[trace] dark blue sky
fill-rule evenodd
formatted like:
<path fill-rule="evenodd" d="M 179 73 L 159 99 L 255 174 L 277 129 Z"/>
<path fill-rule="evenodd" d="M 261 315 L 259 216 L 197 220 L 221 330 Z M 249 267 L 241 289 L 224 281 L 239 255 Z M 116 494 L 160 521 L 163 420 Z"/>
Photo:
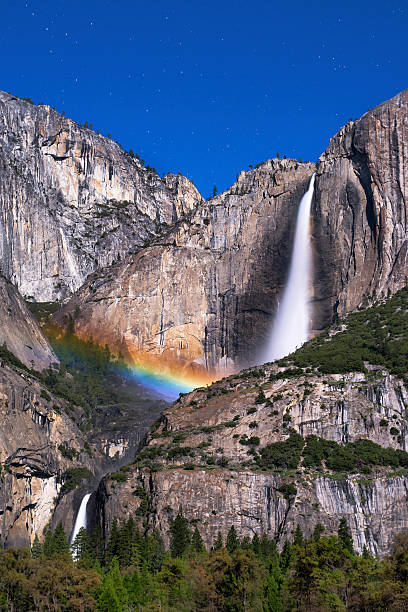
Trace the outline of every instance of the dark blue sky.
<path fill-rule="evenodd" d="M 306 160 L 315 160 L 341 125 L 407 87 L 408 47 L 408 6 L 406 2 L 338 2 L 260 1 L 143 1 L 38 1 L 2 0 L 1 8 L 0 50 L 1 54 L 0 89 L 47 103 L 82 123 L 86 120 L 105 134 L 109 133 L 127 149 L 132 148 L 160 172 L 179 171 L 192 179 L 206 197 L 215 183 L 220 191 L 230 186 L 238 172 L 252 164 L 274 156 L 278 152 Z"/>

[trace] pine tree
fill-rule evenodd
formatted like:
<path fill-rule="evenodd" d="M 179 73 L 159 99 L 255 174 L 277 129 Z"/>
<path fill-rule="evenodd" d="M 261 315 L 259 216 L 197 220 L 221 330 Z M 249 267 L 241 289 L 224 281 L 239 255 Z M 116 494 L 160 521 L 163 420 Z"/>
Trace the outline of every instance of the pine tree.
<path fill-rule="evenodd" d="M 126 567 L 130 566 L 131 562 L 132 552 L 132 544 L 134 532 L 134 522 L 132 518 L 129 518 L 122 526 L 119 530 L 118 539 L 118 559 L 121 567 L 127 566 Z"/>
<path fill-rule="evenodd" d="M 292 547 L 288 540 L 286 540 L 284 544 L 280 558 L 280 566 L 282 570 L 282 571 L 286 571 L 289 566 L 292 556 Z"/>
<path fill-rule="evenodd" d="M 113 557 L 109 570 L 108 575 L 111 579 L 114 586 L 115 591 L 121 606 L 125 606 L 128 600 L 128 595 L 126 590 L 124 586 L 123 579 L 120 572 L 118 557 Z"/>
<path fill-rule="evenodd" d="M 266 561 L 271 560 L 275 560 L 277 557 L 277 549 L 276 544 L 274 540 L 270 540 L 264 532 L 261 537 L 260 544 L 260 553 L 262 558 Z"/>
<path fill-rule="evenodd" d="M 148 603 L 149 599 L 154 597 L 155 586 L 156 586 L 151 573 L 146 563 L 144 563 L 141 570 L 140 575 L 140 583 L 142 587 L 142 591 L 139 596 L 139 601 L 140 609 L 143 610 L 143 606 Z M 136 588 L 137 590 L 137 583 Z"/>
<path fill-rule="evenodd" d="M 89 550 L 91 557 L 93 561 L 98 561 L 101 565 L 104 560 L 104 542 L 103 533 L 100 525 L 97 525 L 93 530 L 90 539 Z"/>
<path fill-rule="evenodd" d="M 295 531 L 293 543 L 296 546 L 300 546 L 302 545 L 304 540 L 303 535 L 303 533 L 299 525 L 300 524 L 298 524 Z"/>
<path fill-rule="evenodd" d="M 119 556 L 119 529 L 117 520 L 115 519 L 112 524 L 110 533 L 109 538 L 106 549 L 106 564 L 110 565 L 114 556 Z"/>
<path fill-rule="evenodd" d="M 278 582 L 273 574 L 268 574 L 266 582 L 265 592 L 266 598 L 266 605 L 265 609 L 275 612 L 279 612 L 283 609 L 282 600 L 281 596 Z"/>
<path fill-rule="evenodd" d="M 43 546 L 40 542 L 37 534 L 36 533 L 34 540 L 31 550 L 31 555 L 33 559 L 37 559 L 41 557 L 43 553 Z"/>
<path fill-rule="evenodd" d="M 192 538 L 192 548 L 195 552 L 199 553 L 203 551 L 204 549 L 204 544 L 200 533 L 196 525 Z"/>
<path fill-rule="evenodd" d="M 138 529 L 135 527 L 132 536 L 130 553 L 129 566 L 135 568 L 140 567 L 141 561 L 141 535 Z"/>
<path fill-rule="evenodd" d="M 252 539 L 252 549 L 255 555 L 260 556 L 261 548 L 260 540 L 258 535 L 259 534 L 255 533 Z"/>
<path fill-rule="evenodd" d="M 182 508 L 181 506 L 175 520 L 172 522 L 170 530 L 170 550 L 173 557 L 180 557 L 187 549 L 191 540 L 190 530 L 187 519 L 183 515 Z"/>
<path fill-rule="evenodd" d="M 339 525 L 338 536 L 343 545 L 344 548 L 353 554 L 353 543 L 351 533 L 348 527 L 346 519 L 343 517 L 340 521 Z"/>
<path fill-rule="evenodd" d="M 148 565 L 149 570 L 154 573 L 161 569 L 165 553 L 165 546 L 162 538 L 158 532 L 154 531 L 151 535 L 144 538 L 142 538 L 142 546 L 141 553 L 142 562 L 146 561 Z"/>
<path fill-rule="evenodd" d="M 214 543 L 213 549 L 216 550 L 220 550 L 223 548 L 224 544 L 223 545 L 223 540 L 221 532 L 218 532 L 217 537 Z"/>
<path fill-rule="evenodd" d="M 226 547 L 229 553 L 231 554 L 236 550 L 238 549 L 239 545 L 239 541 L 234 525 L 232 525 L 228 533 L 226 543 Z"/>
<path fill-rule="evenodd" d="M 58 555 L 62 554 L 70 554 L 69 544 L 63 527 L 62 522 L 59 522 L 56 527 L 56 528 L 52 537 L 52 543 L 53 553 Z"/>
<path fill-rule="evenodd" d="M 144 603 L 143 598 L 146 586 L 142 583 L 141 576 L 138 570 L 135 570 L 132 575 L 126 574 L 124 578 L 124 584 L 128 594 L 128 604 L 131 606 L 137 606 Z"/>
<path fill-rule="evenodd" d="M 364 545 L 362 553 L 362 557 L 365 559 L 369 559 L 371 556 L 366 546 L 367 545 Z"/>
<path fill-rule="evenodd" d="M 104 579 L 102 585 L 100 594 L 98 600 L 98 608 L 99 612 L 123 612 L 123 608 L 120 602 L 111 578 L 108 574 Z"/>
<path fill-rule="evenodd" d="M 317 523 L 315 527 L 313 532 L 312 537 L 315 541 L 319 540 L 321 536 L 324 531 L 324 528 L 322 524 L 321 523 Z"/>
<path fill-rule="evenodd" d="M 44 534 L 43 551 L 45 557 L 50 558 L 52 557 L 54 553 L 53 540 L 53 535 L 51 530 L 47 529 Z"/>
<path fill-rule="evenodd" d="M 87 532 L 85 528 L 81 527 L 72 544 L 71 549 L 75 560 L 78 561 L 89 551 L 90 544 L 90 540 Z"/>
<path fill-rule="evenodd" d="M 217 188 L 215 184 L 213 187 L 213 192 L 212 196 L 213 198 L 216 197 L 217 193 Z"/>

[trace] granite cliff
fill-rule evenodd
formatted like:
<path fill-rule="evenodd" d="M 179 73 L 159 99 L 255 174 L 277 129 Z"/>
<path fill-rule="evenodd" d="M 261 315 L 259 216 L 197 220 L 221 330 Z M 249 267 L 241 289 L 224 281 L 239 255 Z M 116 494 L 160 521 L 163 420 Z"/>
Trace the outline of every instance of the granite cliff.
<path fill-rule="evenodd" d="M 119 384 L 122 388 L 116 395 L 122 403 L 112 401 L 109 405 L 96 405 L 93 415 L 77 393 L 67 395 L 66 388 L 74 387 L 73 375 L 66 371 L 66 364 L 60 363 L 38 324 L 12 283 L 0 275 L 0 546 L 26 546 L 32 542 L 35 534 L 41 536 L 45 527 L 61 520 L 68 534 L 72 529 L 76 513 L 84 492 L 94 489 L 102 475 L 131 459 L 150 425 L 163 408 L 164 403 L 153 398 L 136 384 L 128 383 L 119 376 L 108 378 L 106 384 Z M 98 380 L 98 394 L 102 397 L 103 383 Z"/>
<path fill-rule="evenodd" d="M 37 106 L 0 91 L 0 269 L 5 276 L 14 282 L 24 296 L 30 296 L 40 302 L 59 300 L 68 296 L 82 285 L 88 274 L 97 268 L 106 266 L 118 258 L 124 258 L 157 235 L 166 227 L 194 208 L 202 199 L 193 185 L 182 175 L 160 178 L 154 169 L 145 166 L 135 157 L 124 151 L 114 141 L 76 123 L 43 104 Z"/>
<path fill-rule="evenodd" d="M 103 405 L 92 383 L 89 389 L 95 399 L 92 419 L 84 407 L 58 397 L 34 370 L 49 368 L 57 359 L 18 292 L 38 302 L 68 300 L 53 319 L 85 339 L 92 338 L 131 361 L 207 382 L 257 362 L 287 279 L 297 208 L 314 172 L 317 176 L 312 211 L 314 268 L 312 328 L 318 333 L 339 316 L 397 291 L 407 283 L 407 152 L 408 90 L 343 127 L 316 164 L 274 158 L 240 174 L 232 187 L 206 203 L 185 177 L 172 175 L 162 178 L 113 142 L 41 105 L 37 106 L 0 93 L 0 265 L 0 344 L 5 343 L 15 358 L 0 361 L 1 446 L 0 507 L 2 544 L 27 544 L 47 523 L 62 518 L 69 532 L 81 497 L 93 479 L 88 472 L 101 476 L 112 458 L 116 468 L 130 458 L 161 406 L 143 399 L 139 405 L 117 401 Z M 406 372 L 394 367 L 394 361 L 372 361 L 362 353 L 360 368 L 321 371 L 317 365 L 270 364 L 252 368 L 181 397 L 154 426 L 135 462 L 102 481 L 89 509 L 108 533 L 112 519 L 137 515 L 144 530 L 158 528 L 164 536 L 180 504 L 191 523 L 198 521 L 207 544 L 234 524 L 240 536 L 264 532 L 282 543 L 299 524 L 308 535 L 319 522 L 331 533 L 346 515 L 357 550 L 385 554 L 393 533 L 407 527 L 407 411 Z M 347 320 L 321 341 L 327 342 L 343 333 Z M 345 470 L 333 465 L 330 455 L 344 459 Z M 408 332 L 397 323 L 393 342 Z M 408 352 L 387 344 L 390 356 Z M 380 325 L 376 330 L 381 346 L 386 342 Z M 71 474 L 76 486 L 68 491 Z"/>
<path fill-rule="evenodd" d="M 241 173 L 232 187 L 212 200 L 201 203 L 189 217 L 181 220 L 164 235 L 123 262 L 90 277 L 59 315 L 59 320 L 68 313 L 81 312 L 76 324 L 77 332 L 87 337 L 91 335 L 126 353 L 135 361 L 148 361 L 183 373 L 200 369 L 203 381 L 207 370 L 214 377 L 257 362 L 286 279 L 297 207 L 313 172 L 317 173 L 312 213 L 314 262 L 312 327 L 317 334 L 335 319 L 371 299 L 392 293 L 405 285 L 408 274 L 407 243 L 407 154 L 408 90 L 344 126 L 334 138 L 317 164 L 300 164 L 294 160 L 270 160 L 249 171 Z"/>
<path fill-rule="evenodd" d="M 314 293 L 315 302 L 314 328 L 323 329 L 336 313 L 341 316 L 357 307 L 368 298 L 394 292 L 406 284 L 408 276 L 408 241 L 407 237 L 408 199 L 407 155 L 408 125 L 408 89 L 389 100 L 369 111 L 358 120 L 347 124 L 332 138 L 328 147 L 320 158 L 317 173 L 313 219 L 313 232 L 315 256 Z"/>
<path fill-rule="evenodd" d="M 95 272 L 56 317 L 61 322 L 66 314 L 77 310 L 76 331 L 87 337 L 92 336 L 139 361 L 158 362 L 160 366 L 193 372 L 198 369 L 227 371 L 232 368 L 253 361 L 259 349 L 262 338 L 266 338 L 281 289 L 285 283 L 298 204 L 314 171 L 314 164 L 300 164 L 294 160 L 269 160 L 253 170 L 241 173 L 230 189 L 214 199 L 199 206 L 191 216 L 180 221 L 158 241 L 128 259 L 100 273 Z"/>
<path fill-rule="evenodd" d="M 30 368 L 41 370 L 48 367 L 53 363 L 58 363 L 58 359 L 53 352 L 48 341 L 46 340 L 39 327 L 16 288 L 4 277 L 0 275 L 0 345 L 5 344 L 10 351 L 23 363 Z"/>
<path fill-rule="evenodd" d="M 42 534 L 43 530 L 52 520 L 59 503 L 66 505 L 63 519 L 68 531 L 72 528 L 73 508 L 78 502 L 68 484 L 72 478 L 78 478 L 77 485 L 101 469 L 104 457 L 97 450 L 86 444 L 86 438 L 76 423 L 85 422 L 85 415 L 77 408 L 76 419 L 72 418 L 72 409 L 61 398 L 50 395 L 47 389 L 28 372 L 3 363 L 0 369 L 0 416 L 1 420 L 0 437 L 0 542 L 2 546 L 26 546 L 32 542 L 35 534 Z"/>
<path fill-rule="evenodd" d="M 219 530 L 225 538 L 232 524 L 241 537 L 265 534 L 282 544 L 287 538 L 291 539 L 297 525 L 309 536 L 319 522 L 327 533 L 335 533 L 341 518 L 346 517 L 352 534 L 355 549 L 361 553 L 365 545 L 373 554 L 385 555 L 395 533 L 408 528 L 407 496 L 408 492 L 407 469 L 398 469 L 386 463 L 367 470 L 365 440 L 381 456 L 381 448 L 406 450 L 408 394 L 402 381 L 381 368 L 374 368 L 366 374 L 324 375 L 306 369 L 294 378 L 291 370 L 267 365 L 257 369 L 251 369 L 184 396 L 163 414 L 162 418 L 151 431 L 147 444 L 131 465 L 122 468 L 121 479 L 105 477 L 98 490 L 95 501 L 96 514 L 107 533 L 113 520 L 139 516 L 142 528 L 158 529 L 166 539 L 169 533 L 169 526 L 180 506 L 191 524 L 198 524 L 207 545 L 212 545 Z M 343 449 L 351 448 L 354 443 L 357 454 L 355 469 L 348 473 L 349 466 L 329 463 L 328 457 L 342 456 Z M 324 440 L 333 441 L 325 460 L 321 454 Z"/>

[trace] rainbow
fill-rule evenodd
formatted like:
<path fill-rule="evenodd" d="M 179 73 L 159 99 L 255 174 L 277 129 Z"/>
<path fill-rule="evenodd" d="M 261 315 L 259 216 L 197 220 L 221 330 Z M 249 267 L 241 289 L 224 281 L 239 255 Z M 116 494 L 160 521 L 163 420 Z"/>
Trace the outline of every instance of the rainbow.
<path fill-rule="evenodd" d="M 128 360 L 126 369 L 121 369 L 121 375 L 125 377 L 130 377 L 137 382 L 146 388 L 154 391 L 168 400 L 174 400 L 178 398 L 181 393 L 187 393 L 199 387 L 203 387 L 209 385 L 217 379 L 204 376 L 194 375 L 186 373 L 185 375 L 177 374 L 168 370 L 158 364 L 138 364 Z"/>
<path fill-rule="evenodd" d="M 215 371 L 210 371 L 198 363 L 192 360 L 185 360 L 162 354 L 154 354 L 143 351 L 136 351 L 126 347 L 125 357 L 112 342 L 102 343 L 93 341 L 92 336 L 87 337 L 83 334 L 76 334 L 68 335 L 60 328 L 56 326 L 49 326 L 46 331 L 51 343 L 63 362 L 65 351 L 82 354 L 95 350 L 100 351 L 108 350 L 113 358 L 112 366 L 123 378 L 135 381 L 144 387 L 151 390 L 168 401 L 173 401 L 179 397 L 180 393 L 187 393 L 199 387 L 204 387 L 221 378 Z"/>
<path fill-rule="evenodd" d="M 176 357 L 169 352 L 160 354 L 138 350 L 128 346 L 126 351 L 128 356 L 125 360 L 128 371 L 133 378 L 142 385 L 171 400 L 177 399 L 180 393 L 187 393 L 196 388 L 207 386 L 221 377 L 214 371 L 209 371 L 197 362 Z"/>

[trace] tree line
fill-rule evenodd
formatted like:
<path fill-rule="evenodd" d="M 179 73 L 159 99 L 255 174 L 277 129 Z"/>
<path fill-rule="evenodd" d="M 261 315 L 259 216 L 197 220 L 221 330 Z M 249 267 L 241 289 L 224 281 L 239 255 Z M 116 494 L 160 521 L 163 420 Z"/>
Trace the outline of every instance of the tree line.
<path fill-rule="evenodd" d="M 0 611 L 83 611 L 118 612 L 142 611 L 191 612 L 195 611 L 212 612 L 220 611 L 241 612 L 258 611 L 285 612 L 293 610 L 312 611 L 381 610 L 400 611 L 408 608 L 408 533 L 402 533 L 395 537 L 389 556 L 384 559 L 373 557 L 365 548 L 362 555 L 356 554 L 346 520 L 341 518 L 337 535 L 325 535 L 323 527 L 318 524 L 310 538 L 305 538 L 298 526 L 279 552 L 275 541 L 262 534 L 240 539 L 234 527 L 230 528 L 226 540 L 218 532 L 209 550 L 204 544 L 198 523 L 192 525 L 185 517 L 181 508 L 170 524 L 168 550 L 158 532 L 142 533 L 131 518 L 121 524 L 116 521 L 112 524 L 108 541 L 104 542 L 102 530 L 98 527 L 89 533 L 83 528 L 70 548 L 61 523 L 52 531 L 47 529 L 41 542 L 36 537 L 31 549 L 9 549 L 0 553 Z"/>

